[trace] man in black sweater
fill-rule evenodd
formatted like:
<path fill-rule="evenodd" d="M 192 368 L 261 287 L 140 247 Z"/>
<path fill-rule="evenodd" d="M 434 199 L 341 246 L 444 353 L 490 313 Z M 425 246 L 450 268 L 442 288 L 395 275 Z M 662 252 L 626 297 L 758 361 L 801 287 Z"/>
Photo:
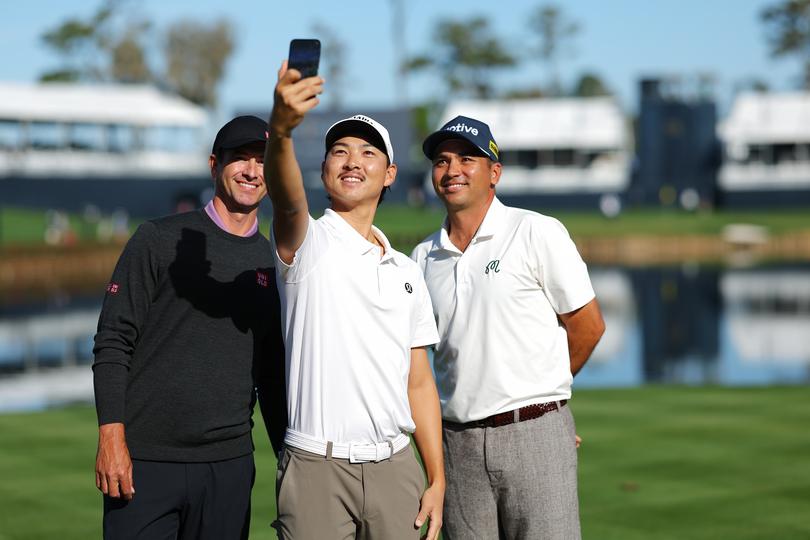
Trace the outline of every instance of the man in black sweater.
<path fill-rule="evenodd" d="M 278 451 L 287 424 L 283 374 L 284 358 L 271 244 L 258 232 L 257 211 L 266 190 L 263 175 L 263 156 L 268 124 L 258 118 L 243 116 L 228 122 L 217 134 L 209 161 L 216 194 L 204 209 L 149 221 L 140 226 L 123 251 L 107 289 L 95 341 L 94 383 L 99 426 L 96 485 L 104 494 L 104 538 L 247 538 L 250 513 L 250 494 L 254 477 L 251 430 L 256 389 L 272 444 Z"/>

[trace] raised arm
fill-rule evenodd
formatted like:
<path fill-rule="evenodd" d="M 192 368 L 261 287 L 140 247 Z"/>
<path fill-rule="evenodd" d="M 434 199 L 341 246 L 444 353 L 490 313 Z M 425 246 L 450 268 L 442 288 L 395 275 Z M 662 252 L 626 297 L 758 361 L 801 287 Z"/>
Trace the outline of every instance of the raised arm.
<path fill-rule="evenodd" d="M 442 523 L 445 482 L 441 427 L 441 413 L 439 399 L 425 347 L 411 348 L 411 364 L 408 382 L 408 396 L 412 414 L 416 427 L 414 438 L 427 474 L 428 486 L 421 499 L 419 512 L 414 525 L 420 528 L 427 518 L 430 522 L 426 540 L 437 540 Z"/>
<path fill-rule="evenodd" d="M 560 315 L 560 319 L 566 328 L 570 359 L 571 371 L 573 375 L 577 374 L 585 364 L 605 330 L 605 324 L 596 298 L 580 308 L 569 313 Z"/>
<path fill-rule="evenodd" d="M 275 89 L 273 107 L 269 121 L 269 130 L 264 163 L 265 178 L 273 207 L 273 228 L 278 254 L 285 263 L 291 263 L 305 236 L 309 219 L 308 208 L 301 170 L 297 161 L 292 140 L 292 130 L 300 124 L 307 112 L 316 106 L 319 102 L 317 95 L 322 92 L 324 80 L 319 77 L 313 77 L 302 79 L 300 73 L 293 69 L 288 70 L 285 60 L 278 72 L 278 82 Z"/>

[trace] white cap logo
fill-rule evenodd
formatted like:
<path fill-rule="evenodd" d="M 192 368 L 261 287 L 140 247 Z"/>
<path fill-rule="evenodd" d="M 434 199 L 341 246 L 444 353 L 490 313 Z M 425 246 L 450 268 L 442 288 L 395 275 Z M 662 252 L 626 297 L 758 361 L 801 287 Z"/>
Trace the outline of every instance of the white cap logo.
<path fill-rule="evenodd" d="M 476 137 L 479 133 L 478 129 L 474 127 L 470 127 L 463 123 L 459 123 L 455 125 L 445 128 L 446 131 L 451 131 L 463 133 L 470 133 Z"/>
<path fill-rule="evenodd" d="M 327 132 L 326 138 L 329 139 L 329 133 L 338 126 L 347 122 L 359 121 L 369 125 L 381 138 L 385 146 L 386 152 L 390 162 L 393 163 L 394 159 L 393 148 L 388 131 L 382 124 L 367 116 L 359 114 L 339 121 L 332 125 Z"/>

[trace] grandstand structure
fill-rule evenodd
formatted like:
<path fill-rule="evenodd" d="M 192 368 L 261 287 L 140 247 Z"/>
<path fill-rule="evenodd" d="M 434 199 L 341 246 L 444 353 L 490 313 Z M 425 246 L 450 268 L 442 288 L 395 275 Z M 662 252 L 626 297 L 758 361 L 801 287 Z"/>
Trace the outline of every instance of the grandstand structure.
<path fill-rule="evenodd" d="M 169 213 L 183 199 L 197 200 L 201 191 L 210 186 L 207 158 L 210 141 L 205 139 L 209 116 L 206 110 L 182 98 L 146 85 L 50 83 L 46 84 L 0 83 L 0 197 L 4 205 L 33 208 L 54 208 L 70 211 L 80 211 L 90 204 L 106 212 L 121 208 L 134 215 L 151 216 Z"/>

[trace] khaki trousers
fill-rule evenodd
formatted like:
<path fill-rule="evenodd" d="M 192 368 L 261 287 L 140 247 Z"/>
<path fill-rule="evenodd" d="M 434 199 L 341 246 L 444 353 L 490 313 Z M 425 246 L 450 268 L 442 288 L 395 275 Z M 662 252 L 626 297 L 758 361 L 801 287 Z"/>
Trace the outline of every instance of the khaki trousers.
<path fill-rule="evenodd" d="M 376 540 L 415 540 L 419 538 L 419 529 L 414 527 L 425 485 L 424 474 L 414 455 L 414 450 L 410 446 L 382 462 L 352 463 L 344 459 L 329 458 L 287 446 L 280 457 L 277 477 L 277 500 L 278 518 L 273 524 L 281 540 L 338 540 L 353 539 Z"/>

